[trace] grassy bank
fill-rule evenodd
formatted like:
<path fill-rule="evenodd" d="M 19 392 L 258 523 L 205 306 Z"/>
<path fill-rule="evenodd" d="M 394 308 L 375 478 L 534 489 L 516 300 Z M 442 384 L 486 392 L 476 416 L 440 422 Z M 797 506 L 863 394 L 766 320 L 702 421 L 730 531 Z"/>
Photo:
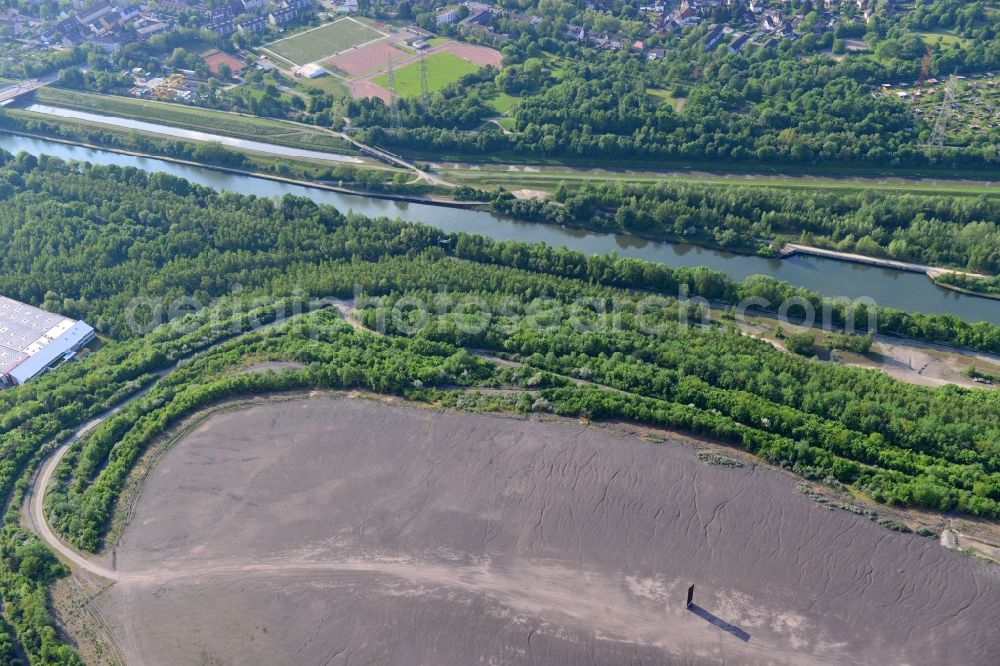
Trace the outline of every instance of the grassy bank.
<path fill-rule="evenodd" d="M 186 129 L 218 134 L 241 139 L 259 141 L 303 149 L 320 150 L 349 154 L 357 154 L 357 150 L 348 142 L 325 131 L 285 121 L 187 106 L 172 103 L 96 94 L 47 87 L 38 90 L 35 95 L 37 102 L 67 108 L 150 122 L 155 122 Z"/>
<path fill-rule="evenodd" d="M 56 123 L 52 117 L 21 110 L 8 110 L 0 114 L 0 129 L 86 146 L 139 155 L 145 155 L 236 172 L 344 189 L 352 193 L 377 195 L 387 193 L 400 196 L 421 196 L 437 193 L 438 189 L 424 183 L 398 184 L 392 179 L 399 174 L 410 175 L 407 171 L 381 165 L 332 165 L 307 160 L 281 157 L 225 147 L 215 143 L 175 139 L 153 133 L 119 129 L 76 119 L 59 119 Z"/>
<path fill-rule="evenodd" d="M 621 181 L 631 183 L 657 183 L 671 180 L 723 186 L 737 186 L 758 185 L 762 187 L 813 190 L 819 189 L 846 192 L 854 192 L 870 190 L 927 195 L 970 196 L 1000 198 L 1000 187 L 982 182 L 944 181 L 927 182 L 902 180 L 890 182 L 872 178 L 866 179 L 811 176 L 794 177 L 763 174 L 725 174 L 705 172 L 682 171 L 662 172 L 611 171 L 599 169 L 579 170 L 568 168 L 533 171 L 513 171 L 488 167 L 476 169 L 446 168 L 440 171 L 444 177 L 462 184 L 487 188 L 500 184 L 509 189 L 534 189 L 551 192 L 562 182 L 571 188 L 594 182 Z"/>

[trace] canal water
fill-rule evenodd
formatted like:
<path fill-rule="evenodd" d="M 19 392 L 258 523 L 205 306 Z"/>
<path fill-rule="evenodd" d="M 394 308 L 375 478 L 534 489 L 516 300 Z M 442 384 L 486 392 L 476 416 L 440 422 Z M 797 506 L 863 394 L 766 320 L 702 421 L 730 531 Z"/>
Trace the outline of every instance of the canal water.
<path fill-rule="evenodd" d="M 755 274 L 765 274 L 828 296 L 867 297 L 879 305 L 928 314 L 951 314 L 971 322 L 984 321 L 1000 325 L 1000 301 L 968 296 L 940 288 L 923 275 L 809 256 L 796 256 L 780 260 L 734 254 L 690 245 L 649 241 L 626 234 L 599 233 L 518 221 L 489 213 L 349 195 L 242 175 L 225 173 L 202 167 L 176 164 L 153 158 L 137 157 L 25 137 L 0 134 L 0 147 L 13 153 L 49 154 L 60 158 L 140 168 L 149 171 L 166 172 L 215 189 L 261 196 L 297 195 L 369 216 L 387 216 L 434 226 L 448 232 L 462 231 L 501 240 L 540 242 L 593 254 L 616 252 L 620 255 L 658 262 L 671 266 L 706 266 L 739 280 Z"/>

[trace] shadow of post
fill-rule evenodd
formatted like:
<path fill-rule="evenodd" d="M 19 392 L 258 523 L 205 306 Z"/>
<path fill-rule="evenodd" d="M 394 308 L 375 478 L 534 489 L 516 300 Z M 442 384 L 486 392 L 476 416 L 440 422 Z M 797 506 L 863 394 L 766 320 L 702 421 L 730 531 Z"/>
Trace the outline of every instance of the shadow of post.
<path fill-rule="evenodd" d="M 696 604 L 692 603 L 688 608 L 689 611 L 702 618 L 717 627 L 729 633 L 742 641 L 747 642 L 750 638 L 750 634 L 740 628 L 725 621 L 706 610 Z"/>

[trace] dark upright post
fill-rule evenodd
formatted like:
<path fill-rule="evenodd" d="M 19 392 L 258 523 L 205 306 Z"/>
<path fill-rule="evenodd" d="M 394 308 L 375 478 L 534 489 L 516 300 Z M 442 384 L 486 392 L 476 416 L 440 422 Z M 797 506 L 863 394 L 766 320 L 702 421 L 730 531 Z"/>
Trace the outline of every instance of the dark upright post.
<path fill-rule="evenodd" d="M 687 593 L 686 608 L 690 608 L 693 602 L 693 597 L 695 585 L 693 584 L 689 586 Z"/>

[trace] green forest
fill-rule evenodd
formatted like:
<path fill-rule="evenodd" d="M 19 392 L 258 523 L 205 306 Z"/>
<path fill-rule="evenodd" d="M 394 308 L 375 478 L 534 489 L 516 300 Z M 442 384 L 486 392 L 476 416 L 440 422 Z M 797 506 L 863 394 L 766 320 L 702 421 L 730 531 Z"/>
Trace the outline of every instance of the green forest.
<path fill-rule="evenodd" d="M 282 391 L 360 389 L 465 409 L 537 412 L 591 420 L 620 419 L 712 438 L 811 479 L 846 486 L 880 502 L 1000 518 L 1000 392 L 946 387 L 931 389 L 897 382 L 882 373 L 825 363 L 780 351 L 723 323 L 703 323 L 704 302 L 676 300 L 678 289 L 725 304 L 751 294 L 779 300 L 793 294 L 820 302 L 818 296 L 765 277 L 735 283 L 721 274 L 512 242 L 501 242 L 385 219 L 369 219 L 291 196 L 278 200 L 217 192 L 168 175 L 3 153 L 0 157 L 0 240 L 7 250 L 0 258 L 0 293 L 87 320 L 106 337 L 101 349 L 21 387 L 0 393 L 0 490 L 11 500 L 0 536 L 0 588 L 9 625 L 0 646 L 37 664 L 78 664 L 80 659 L 60 641 L 46 603 L 46 586 L 65 571 L 36 538 L 19 526 L 19 510 L 28 481 L 46 452 L 88 421 L 135 397 L 68 452 L 44 509 L 64 538 L 88 551 L 104 547 L 130 471 L 150 445 L 191 413 L 224 400 Z M 1000 327 L 881 309 L 875 314 L 881 329 L 1000 351 Z M 367 330 L 351 327 L 323 298 L 352 299 Z M 302 368 L 251 374 L 240 370 L 261 360 L 295 360 Z M 492 361 L 497 356 L 521 365 L 514 369 Z M 426 316 L 411 307 L 415 301 L 429 304 Z"/>
<path fill-rule="evenodd" d="M 641 164 L 649 166 L 682 163 L 717 164 L 771 168 L 789 165 L 836 171 L 848 167 L 874 169 L 991 172 L 1000 164 L 997 123 L 971 131 L 959 116 L 942 146 L 930 142 L 937 114 L 915 115 L 908 101 L 879 92 L 882 85 L 913 84 L 920 76 L 925 55 L 930 77 L 979 75 L 1000 70 L 1000 40 L 997 7 L 980 0 L 957 2 L 876 3 L 864 20 L 847 2 L 831 9 L 811 0 L 780 3 L 786 18 L 798 25 L 795 35 L 774 33 L 773 43 L 756 39 L 736 53 L 709 39 L 710 26 L 719 24 L 753 32 L 756 22 L 728 3 L 703 10 L 703 20 L 676 33 L 653 30 L 642 10 L 648 3 L 632 0 L 600 3 L 600 8 L 557 0 L 503 0 L 490 25 L 492 32 L 464 31 L 462 39 L 495 47 L 503 54 L 503 68 L 486 67 L 422 99 L 414 97 L 399 99 L 400 128 L 393 127 L 390 110 L 379 98 L 353 99 L 306 84 L 301 95 L 286 92 L 296 83 L 276 72 L 249 70 L 241 86 L 209 75 L 199 57 L 183 47 L 199 40 L 229 51 L 246 46 L 244 34 L 227 39 L 192 28 L 181 28 L 148 41 L 131 43 L 111 56 L 80 46 L 1 64 L 0 75 L 24 78 L 59 71 L 59 86 L 125 95 L 134 82 L 123 73 L 140 66 L 155 76 L 179 68 L 199 72 L 206 81 L 197 87 L 196 105 L 264 116 L 291 119 L 340 130 L 348 117 L 358 139 L 427 159 L 439 156 L 474 158 Z M 442 2 L 402 2 L 398 8 L 374 3 L 362 9 L 370 15 L 425 20 L 437 32 L 455 32 L 454 28 L 433 25 L 433 9 Z M 572 26 L 594 34 L 615 34 L 628 45 L 641 40 L 644 49 L 602 49 L 569 36 Z M 500 115 L 491 103 L 502 94 L 515 100 L 503 127 L 489 121 Z M 944 102 L 936 90 L 932 109 Z"/>
<path fill-rule="evenodd" d="M 716 7 L 705 21 L 676 35 L 655 34 L 642 19 L 639 2 L 607 3 L 600 12 L 559 0 L 512 0 L 502 5 L 541 16 L 540 24 L 501 16 L 495 26 L 513 38 L 498 44 L 504 56 L 503 72 L 466 77 L 425 108 L 415 101 L 401 102 L 402 130 L 390 129 L 388 109 L 378 100 L 350 101 L 347 113 L 366 129 L 365 139 L 417 154 L 472 155 L 477 154 L 650 163 L 690 162 L 771 165 L 964 168 L 990 171 L 997 166 L 996 132 L 951 140 L 941 147 L 927 146 L 934 119 L 914 118 L 908 103 L 895 97 L 872 93 L 883 84 L 917 81 L 928 44 L 922 39 L 928 30 L 955 31 L 964 39 L 930 45 L 930 76 L 995 71 L 1000 67 L 1000 47 L 996 9 L 979 2 L 918 2 L 912 7 L 881 3 L 867 23 L 836 16 L 832 27 L 823 27 L 821 2 L 783 3 L 782 10 L 816 29 L 797 39 L 780 38 L 772 48 L 754 44 L 735 54 L 722 42 L 712 48 L 707 41 L 710 23 L 740 22 L 739 9 Z M 600 50 L 566 36 L 568 25 L 595 31 L 615 31 L 626 40 L 644 40 L 644 45 L 663 47 L 663 56 L 652 61 L 633 50 Z M 481 121 L 493 115 L 486 103 L 499 92 L 518 97 L 512 133 Z M 861 41 L 865 51 L 838 56 L 829 49 L 849 38 Z M 657 90 L 685 100 L 681 110 L 665 103 Z M 437 104 L 449 99 L 453 102 L 445 114 Z"/>
<path fill-rule="evenodd" d="M 630 233 L 648 237 L 699 241 L 728 249 L 752 250 L 767 254 L 782 243 L 762 243 L 761 239 L 790 239 L 849 252 L 994 274 L 1000 273 L 1000 200 L 993 198 L 898 194 L 867 190 L 850 192 L 769 188 L 765 186 L 721 186 L 668 182 L 649 186 L 631 185 L 619 181 L 572 188 L 560 185 L 551 201 L 517 200 L 508 195 L 493 203 L 495 209 L 524 219 Z"/>

